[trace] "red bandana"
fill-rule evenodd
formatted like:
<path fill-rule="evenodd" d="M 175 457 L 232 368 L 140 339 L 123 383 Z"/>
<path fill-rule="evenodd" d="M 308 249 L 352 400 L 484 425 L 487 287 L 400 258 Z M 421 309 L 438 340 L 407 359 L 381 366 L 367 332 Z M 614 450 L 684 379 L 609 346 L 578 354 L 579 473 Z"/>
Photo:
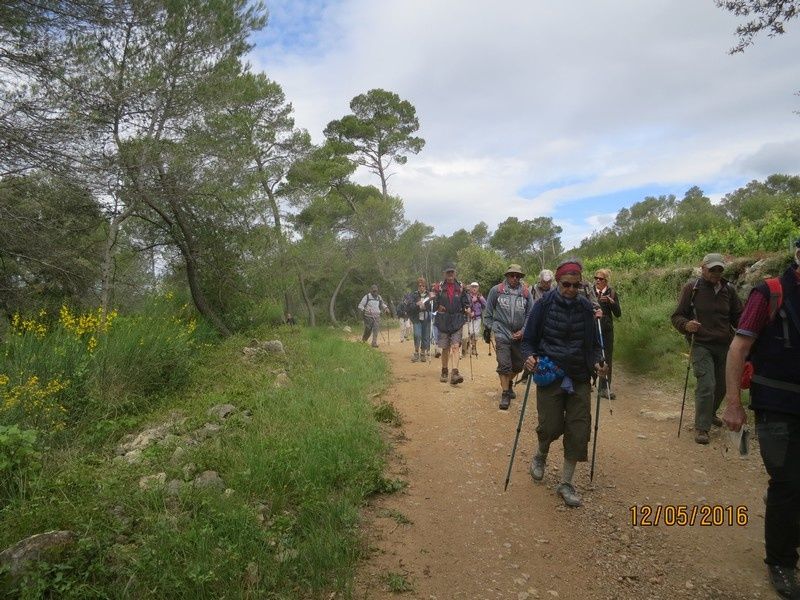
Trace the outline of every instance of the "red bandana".
<path fill-rule="evenodd" d="M 580 264 L 572 262 L 567 262 L 569 263 L 565 263 L 558 268 L 555 274 L 556 281 L 559 281 L 563 275 L 569 272 L 575 272 L 582 273 L 582 268 Z"/>

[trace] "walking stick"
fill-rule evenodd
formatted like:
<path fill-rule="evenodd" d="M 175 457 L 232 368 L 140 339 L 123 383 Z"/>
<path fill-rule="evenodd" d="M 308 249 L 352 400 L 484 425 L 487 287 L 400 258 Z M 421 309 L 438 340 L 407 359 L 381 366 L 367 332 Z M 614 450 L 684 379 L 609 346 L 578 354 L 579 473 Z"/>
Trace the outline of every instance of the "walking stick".
<path fill-rule="evenodd" d="M 516 450 L 517 447 L 528 399 L 531 382 L 532 377 L 529 377 L 527 383 L 522 405 L 521 407 L 519 419 L 511 455 L 504 486 L 504 491 L 506 491 L 510 480 L 511 472 Z"/>
<path fill-rule="evenodd" d="M 601 392 L 601 387 L 599 384 L 598 387 L 596 401 L 596 406 L 594 426 L 592 457 L 590 469 L 590 482 L 594 481 L 593 480 L 596 452 L 596 448 L 599 425 L 600 404 Z M 604 343 L 600 321 L 598 318 L 597 324 L 601 349 L 601 366 L 605 365 L 605 360 Z M 609 398 L 610 396 L 610 389 L 607 387 Z"/>
<path fill-rule="evenodd" d="M 471 381 L 474 381 L 473 370 L 472 354 L 472 350 L 470 344 L 470 335 L 472 319 L 471 316 L 468 320 L 468 327 L 467 348 L 469 353 L 470 369 L 470 377 Z"/>
<path fill-rule="evenodd" d="M 694 341 L 695 337 L 693 332 L 690 337 L 690 344 L 684 388 L 682 401 L 679 421 L 679 425 L 678 432 L 677 436 L 680 437 L 686 397 L 688 386 L 688 381 L 691 364 Z"/>

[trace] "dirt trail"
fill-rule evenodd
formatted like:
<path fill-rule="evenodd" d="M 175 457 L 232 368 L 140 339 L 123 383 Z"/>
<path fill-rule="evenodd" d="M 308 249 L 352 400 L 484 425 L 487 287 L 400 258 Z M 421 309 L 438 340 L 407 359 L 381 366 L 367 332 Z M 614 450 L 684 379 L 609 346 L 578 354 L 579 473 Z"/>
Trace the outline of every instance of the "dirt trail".
<path fill-rule="evenodd" d="M 553 445 L 544 482 L 534 483 L 527 472 L 535 445 L 535 385 L 531 392 L 508 491 L 502 490 L 525 389 L 519 389 L 509 411 L 498 411 L 499 390 L 494 361 L 481 341 L 471 380 L 468 359 L 460 363 L 465 382 L 456 387 L 438 382 L 440 363 L 410 363 L 411 342 L 399 343 L 395 329 L 390 346 L 384 342 L 379 350 L 391 359 L 395 383 L 385 396 L 402 415 L 403 427 L 389 431 L 393 447 L 391 475 L 409 482 L 403 492 L 378 498 L 368 507 L 364 532 L 371 551 L 357 575 L 356 599 L 397 598 L 390 590 L 390 574 L 396 588 L 404 581 L 414 588 L 404 596 L 423 599 L 646 598 L 774 598 L 763 567 L 763 495 L 767 478 L 754 441 L 750 456 L 744 459 L 724 453 L 728 434 L 714 428 L 708 447 L 693 443 L 693 402 L 688 398 L 681 438 L 676 436 L 682 389 L 659 390 L 617 368 L 615 372 L 616 401 L 602 401 L 594 484 L 589 484 L 589 463 L 579 463 L 574 480 L 584 499 L 584 507 L 568 510 L 554 492 L 563 458 L 561 440 Z M 632 526 L 631 505 L 696 506 L 747 506 L 747 526 Z"/>

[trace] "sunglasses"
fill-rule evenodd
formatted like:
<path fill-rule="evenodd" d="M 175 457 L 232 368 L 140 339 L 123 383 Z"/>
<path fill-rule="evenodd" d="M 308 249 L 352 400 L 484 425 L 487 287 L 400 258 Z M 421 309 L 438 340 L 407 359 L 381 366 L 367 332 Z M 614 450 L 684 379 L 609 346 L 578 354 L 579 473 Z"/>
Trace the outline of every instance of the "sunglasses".
<path fill-rule="evenodd" d="M 523 276 L 520 274 L 514 273 L 511 273 L 507 274 L 508 279 L 509 278 L 520 278 Z"/>
<path fill-rule="evenodd" d="M 709 271 L 713 273 L 722 273 L 724 270 L 724 268 L 719 266 L 716 266 L 709 269 Z"/>
<path fill-rule="evenodd" d="M 582 284 L 581 282 L 572 283 L 568 282 L 559 282 L 559 283 L 564 289 L 568 289 L 572 288 L 576 289 L 576 290 L 580 288 Z"/>
<path fill-rule="evenodd" d="M 594 279 L 595 280 L 601 281 L 605 281 L 606 279 L 607 278 L 595 276 Z"/>

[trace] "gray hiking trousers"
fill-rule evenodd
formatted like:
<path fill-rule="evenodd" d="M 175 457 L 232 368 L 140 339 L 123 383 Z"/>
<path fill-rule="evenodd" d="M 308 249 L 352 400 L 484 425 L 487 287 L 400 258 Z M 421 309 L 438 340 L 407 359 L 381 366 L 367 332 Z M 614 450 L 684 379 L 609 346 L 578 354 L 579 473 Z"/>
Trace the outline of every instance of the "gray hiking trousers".
<path fill-rule="evenodd" d="M 380 317 L 372 315 L 365 314 L 363 318 L 364 324 L 364 331 L 362 337 L 363 342 L 367 341 L 371 332 L 372 338 L 372 346 L 378 346 L 377 341 L 380 325 Z"/>

